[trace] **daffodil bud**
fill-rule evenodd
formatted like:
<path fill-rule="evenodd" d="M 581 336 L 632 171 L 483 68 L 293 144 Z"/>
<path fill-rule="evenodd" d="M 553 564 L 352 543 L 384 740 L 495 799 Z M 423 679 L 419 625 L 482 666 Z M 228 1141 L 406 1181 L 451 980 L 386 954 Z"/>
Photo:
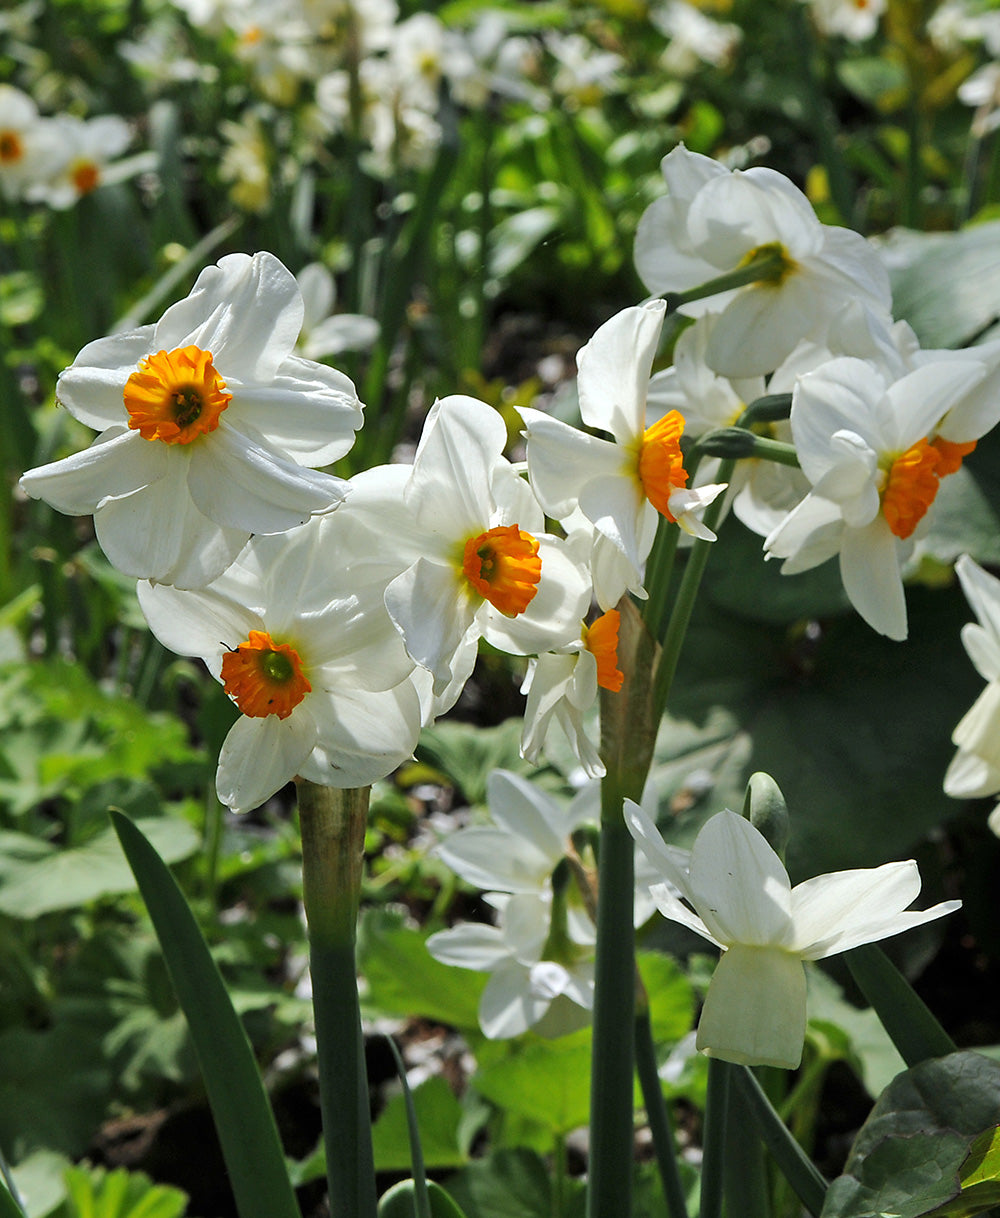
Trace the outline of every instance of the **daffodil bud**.
<path fill-rule="evenodd" d="M 742 812 L 743 816 L 759 831 L 778 856 L 784 861 L 789 834 L 789 817 L 786 802 L 778 785 L 771 776 L 763 772 L 754 772 L 747 783 Z"/>

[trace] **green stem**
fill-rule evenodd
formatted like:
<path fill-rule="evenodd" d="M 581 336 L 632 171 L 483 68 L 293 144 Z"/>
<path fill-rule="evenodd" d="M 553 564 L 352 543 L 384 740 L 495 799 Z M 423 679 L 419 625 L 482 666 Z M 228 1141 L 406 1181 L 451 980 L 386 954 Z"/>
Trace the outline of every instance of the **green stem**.
<path fill-rule="evenodd" d="M 724 1175 L 730 1070 L 730 1064 L 720 1059 L 710 1057 L 708 1065 L 708 1079 L 704 1122 L 703 1153 L 700 1206 L 699 1218 L 721 1218 L 724 1190 Z"/>
<path fill-rule="evenodd" d="M 551 1198 L 551 1210 L 552 1218 L 563 1218 L 565 1210 L 566 1156 L 566 1150 L 565 1137 L 560 1134 L 555 1136 L 553 1149 L 554 1171 Z"/>
<path fill-rule="evenodd" d="M 648 1006 L 642 1006 L 637 1009 L 635 1021 L 635 1045 L 636 1065 L 654 1149 L 668 1211 L 669 1218 L 688 1218 L 686 1201 L 678 1170 L 674 1132 L 668 1108 L 665 1102 L 658 1072 L 651 1023 Z"/>
<path fill-rule="evenodd" d="M 623 819 L 623 791 L 620 776 L 610 768 L 602 783 L 594 1011 L 590 1133 L 591 1157 L 586 1218 L 613 1218 L 630 1213 L 633 1144 L 634 929 L 633 924 L 634 842 Z"/>
<path fill-rule="evenodd" d="M 369 788 L 342 790 L 296 780 L 302 841 L 304 903 L 308 926 L 321 1103 L 331 1218 L 376 1218 L 376 1201 L 369 1104 L 355 960 L 356 927 L 362 871 Z"/>
<path fill-rule="evenodd" d="M 855 981 L 874 1010 L 907 1065 L 912 1067 L 927 1059 L 946 1055 L 957 1051 L 955 1045 L 928 1008 L 878 945 L 869 943 L 846 952 L 844 958 Z"/>
<path fill-rule="evenodd" d="M 764 1150 L 757 1138 L 747 1137 L 747 1130 L 753 1127 L 753 1117 L 731 1076 L 729 1089 L 724 1172 L 724 1190 L 730 1213 L 733 1207 L 734 1200 L 738 1198 L 740 1218 L 770 1218 L 772 1210 Z M 735 1067 L 729 1066 L 729 1074 L 733 1075 Z"/>
<path fill-rule="evenodd" d="M 736 1067 L 733 1072 L 733 1081 L 745 1105 L 753 1116 L 753 1124 L 784 1176 L 789 1182 L 802 1203 L 811 1214 L 819 1215 L 823 1207 L 827 1188 L 827 1183 L 786 1127 L 767 1097 L 753 1073 L 746 1067 Z"/>
<path fill-rule="evenodd" d="M 754 283 L 768 281 L 777 282 L 787 270 L 787 259 L 780 247 L 773 248 L 765 246 L 746 264 L 685 291 L 663 294 L 668 312 L 672 312 L 689 303 Z"/>
<path fill-rule="evenodd" d="M 656 670 L 653 697 L 654 721 L 658 721 L 665 707 L 703 574 L 713 542 L 696 539 L 691 548 L 669 622 L 663 640 L 662 650 Z M 722 510 L 723 500 L 720 496 L 705 511 L 704 522 L 708 528 L 715 528 Z M 721 463 L 718 475 L 720 481 L 730 481 L 735 463 L 730 460 Z"/>

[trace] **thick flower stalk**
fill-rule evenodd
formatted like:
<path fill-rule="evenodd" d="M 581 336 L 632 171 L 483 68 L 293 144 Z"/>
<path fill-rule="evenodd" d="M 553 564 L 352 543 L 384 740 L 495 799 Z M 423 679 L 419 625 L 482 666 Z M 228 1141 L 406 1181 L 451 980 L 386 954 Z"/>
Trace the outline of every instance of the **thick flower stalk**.
<path fill-rule="evenodd" d="M 97 537 L 110 562 L 126 574 L 186 588 L 205 586 L 231 564 L 252 534 L 279 534 L 341 503 L 345 483 L 314 468 L 330 464 L 350 450 L 363 412 L 352 383 L 341 373 L 293 354 L 303 317 L 302 296 L 291 273 L 271 254 L 231 254 L 202 272 L 188 297 L 170 307 L 156 324 L 90 342 L 58 380 L 57 397 L 78 420 L 101 431 L 90 449 L 25 473 L 20 484 L 30 494 L 71 515 L 94 514 Z"/>
<path fill-rule="evenodd" d="M 649 890 L 661 913 L 701 935 L 724 951 L 709 987 L 698 1028 L 697 1047 L 708 1054 L 736 1063 L 797 1068 L 801 1057 L 806 1025 L 806 981 L 803 962 L 827 957 L 937 919 L 961 907 L 959 901 L 946 901 L 923 911 L 906 911 L 920 891 L 920 876 L 913 860 L 819 876 L 792 887 L 783 863 L 760 832 L 744 818 L 726 810 L 710 818 L 695 841 L 687 868 L 678 865 L 677 850 L 668 850 L 648 814 L 631 800 L 626 806 L 629 829 L 663 880 Z"/>

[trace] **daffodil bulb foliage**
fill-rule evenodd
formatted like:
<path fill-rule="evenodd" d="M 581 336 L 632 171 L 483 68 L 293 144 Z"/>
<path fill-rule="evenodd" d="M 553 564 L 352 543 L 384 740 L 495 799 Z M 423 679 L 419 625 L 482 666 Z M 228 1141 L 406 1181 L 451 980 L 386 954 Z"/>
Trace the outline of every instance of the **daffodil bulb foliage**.
<path fill-rule="evenodd" d="M 951 739 L 958 749 L 944 777 L 944 790 L 950 797 L 968 799 L 979 798 L 1000 793 L 1000 580 L 987 572 L 966 554 L 958 559 L 955 569 L 966 597 L 978 620 L 963 626 L 961 636 L 964 647 L 976 669 L 987 683 L 973 705 L 956 726 Z M 1000 811 L 995 807 L 989 818 L 990 828 L 1000 836 Z"/>
<path fill-rule="evenodd" d="M 680 444 L 685 422 L 679 411 L 673 410 L 646 427 L 647 392 L 666 310 L 663 300 L 623 310 L 602 325 L 578 355 L 578 386 L 583 424 L 610 434 L 610 440 L 588 434 L 536 410 L 520 409 L 526 427 L 528 471 L 531 485 L 547 513 L 561 521 L 570 519 L 577 510 L 620 551 L 631 567 L 634 582 L 641 582 L 639 573 L 650 550 L 661 515 L 696 537 L 713 540 L 715 535 L 700 520 L 705 507 L 726 488 L 722 484 L 689 489 Z M 595 593 L 603 605 L 609 600 L 598 586 Z"/>
<path fill-rule="evenodd" d="M 57 398 L 77 419 L 101 432 L 89 449 L 25 473 L 20 482 L 26 492 L 71 515 L 94 514 L 97 537 L 110 562 L 125 574 L 185 588 L 203 587 L 230 566 L 252 534 L 279 534 L 339 505 L 344 496 L 344 482 L 318 470 L 348 453 L 362 419 L 362 406 L 349 379 L 337 371 L 293 354 L 303 319 L 303 298 L 292 274 L 271 254 L 230 254 L 202 272 L 188 297 L 168 308 L 159 322 L 88 343 L 58 381 Z"/>
<path fill-rule="evenodd" d="M 414 668 L 378 599 L 365 601 L 344 591 L 335 551 L 329 548 L 322 518 L 281 536 L 254 538 L 228 571 L 203 590 L 181 590 L 167 585 L 139 582 L 139 601 L 151 629 L 163 644 L 180 654 L 201 657 L 240 712 L 223 745 L 217 770 L 217 796 L 237 813 L 258 806 L 296 775 L 319 784 L 345 788 L 364 787 L 388 774 L 412 754 L 422 721 L 421 699 L 410 675 Z"/>
<path fill-rule="evenodd" d="M 668 849 L 647 812 L 631 801 L 625 801 L 626 820 L 635 839 L 663 880 L 649 889 L 661 913 L 714 943 L 722 953 L 708 990 L 697 1031 L 697 1047 L 708 1055 L 747 1065 L 773 1065 L 793 1070 L 801 1060 L 807 1015 L 804 961 L 818 960 L 932 921 L 961 907 L 958 901 L 943 902 L 924 911 L 906 911 L 921 889 L 919 873 L 913 860 L 819 876 L 792 887 L 783 863 L 760 832 L 748 820 L 728 810 L 709 818 L 696 839 L 686 868 L 678 864 L 677 851 Z"/>

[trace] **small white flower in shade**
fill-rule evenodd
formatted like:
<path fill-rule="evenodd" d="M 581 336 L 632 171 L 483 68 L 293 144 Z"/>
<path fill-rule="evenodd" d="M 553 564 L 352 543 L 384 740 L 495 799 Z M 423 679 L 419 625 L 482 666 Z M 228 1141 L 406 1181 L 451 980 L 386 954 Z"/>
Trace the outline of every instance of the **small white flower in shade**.
<path fill-rule="evenodd" d="M 679 442 L 685 422 L 677 410 L 670 412 L 646 428 L 646 402 L 652 364 L 657 349 L 665 311 L 663 300 L 621 311 L 600 327 L 578 356 L 578 381 L 581 416 L 585 425 L 611 433 L 613 440 L 590 436 L 537 410 L 520 409 L 526 428 L 529 480 L 544 509 L 558 520 L 568 519 L 576 508 L 623 553 L 637 573 L 651 549 L 660 514 L 697 537 L 715 538 L 699 519 L 705 507 L 726 488 L 718 485 L 689 489 Z"/>
<path fill-rule="evenodd" d="M 322 263 L 314 262 L 304 267 L 295 278 L 303 295 L 304 312 L 303 326 L 297 344 L 297 350 L 305 359 L 318 360 L 347 351 L 361 351 L 369 349 L 378 338 L 380 327 L 375 319 L 365 315 L 333 312 L 336 301 L 336 287 L 332 274 Z"/>
<path fill-rule="evenodd" d="M 780 261 L 776 276 L 684 305 L 680 311 L 693 317 L 710 310 L 721 313 L 705 355 L 710 366 L 721 375 L 736 377 L 771 374 L 804 337 L 822 337 L 831 319 L 847 302 L 856 299 L 887 313 L 891 303 L 888 275 L 875 250 L 857 232 L 821 224 L 806 197 L 783 174 L 764 168 L 729 172 L 709 158 L 690 153 L 681 145 L 668 154 L 660 165 L 668 187 L 667 197 L 654 201 L 639 220 L 634 251 L 637 271 L 651 293 L 682 292 L 744 266 L 757 256 L 769 254 Z"/>
<path fill-rule="evenodd" d="M 29 200 L 41 201 L 58 210 L 66 209 L 101 186 L 118 182 L 154 167 L 157 159 L 151 153 L 121 161 L 115 160 L 127 149 L 132 137 L 128 123 L 118 116 L 106 115 L 85 120 L 72 116 L 62 115 L 49 120 L 50 130 L 58 144 L 58 155 L 54 157 L 44 176 L 29 186 L 24 193 Z"/>
<path fill-rule="evenodd" d="M 975 390 L 987 374 L 985 365 L 969 360 L 941 360 L 923 365 L 895 381 L 874 363 L 843 356 L 828 362 L 796 382 L 790 421 L 799 463 L 813 487 L 807 496 L 764 541 L 767 556 L 785 559 L 781 570 L 787 574 L 807 570 L 838 554 L 845 591 L 859 614 L 877 631 L 899 641 L 907 636 L 907 621 L 901 569 L 912 550 L 914 535 L 937 495 L 942 454 L 935 442 L 936 431 L 951 409 Z"/>
<path fill-rule="evenodd" d="M 205 586 L 232 562 L 252 534 L 278 534 L 336 506 L 344 498 L 344 482 L 310 467 L 327 465 L 349 451 L 363 414 L 352 383 L 342 373 L 292 354 L 303 316 L 302 298 L 292 274 L 271 254 L 230 255 L 202 272 L 188 297 L 169 308 L 158 323 L 90 343 L 58 380 L 57 397 L 79 421 L 102 431 L 88 450 L 25 473 L 20 483 L 27 493 L 71 515 L 94 514 L 97 536 L 111 563 L 126 574 L 187 588 Z"/>
<path fill-rule="evenodd" d="M 429 936 L 427 950 L 441 963 L 491 973 L 480 1000 L 479 1022 L 488 1039 L 509 1039 L 532 1029 L 539 1035 L 557 1037 L 577 1030 L 589 1023 L 594 991 L 594 961 L 592 945 L 561 944 L 560 961 L 544 956 L 550 936 L 552 894 L 516 894 L 488 893 L 484 899 L 498 911 L 498 926 L 467 922 Z"/>
<path fill-rule="evenodd" d="M 408 677 L 413 668 L 378 600 L 364 601 L 344 591 L 337 551 L 330 551 L 321 519 L 278 537 L 254 537 L 236 563 L 208 587 L 194 592 L 140 581 L 139 602 L 152 631 L 163 644 L 180 654 L 201 657 L 241 712 L 221 749 L 216 783 L 219 799 L 237 813 L 256 807 L 296 775 L 323 785 L 345 788 L 363 787 L 383 777 L 412 755 L 421 724 L 420 698 Z"/>
<path fill-rule="evenodd" d="M 886 8 L 886 0 L 803 0 L 809 7 L 816 25 L 820 32 L 828 36 L 840 36 L 852 42 L 868 41 L 876 33 L 880 19 Z"/>
<path fill-rule="evenodd" d="M 668 0 L 667 4 L 650 9 L 650 19 L 656 28 L 671 40 L 661 59 L 661 67 L 671 75 L 685 77 L 690 75 L 704 62 L 720 68 L 726 66 L 732 58 L 742 38 L 742 31 L 734 24 L 716 21 L 685 0 Z"/>
<path fill-rule="evenodd" d="M 979 622 L 967 623 L 961 633 L 962 642 L 977 671 L 988 684 L 962 719 L 951 736 L 958 749 L 944 777 L 944 791 L 951 797 L 965 799 L 979 798 L 1000 793 L 1000 580 L 988 573 L 966 554 L 958 559 L 955 568 L 965 595 Z M 1000 835 L 1000 815 L 994 809 L 989 824 Z"/>
<path fill-rule="evenodd" d="M 472 398 L 455 395 L 436 402 L 427 419 L 412 467 L 382 466 L 352 480 L 350 511 L 336 522 L 357 577 L 365 585 L 382 582 L 386 606 L 413 660 L 433 674 L 435 698 L 450 689 L 455 696 L 470 673 L 479 637 L 509 654 L 533 655 L 572 643 L 590 603 L 591 589 L 587 571 L 562 540 L 544 534 L 544 515 L 528 485 L 503 456 L 507 429 L 496 410 Z"/>
<path fill-rule="evenodd" d="M 605 767 L 584 723 L 584 715 L 595 703 L 600 687 L 618 693 L 625 678 L 617 666 L 617 653 L 620 613 L 611 608 L 589 625 L 583 625 L 580 639 L 557 652 L 549 652 L 530 660 L 521 691 L 527 697 L 521 744 L 521 756 L 537 764 L 551 727 L 558 722 L 569 742 L 574 755 L 589 778 L 602 777 Z"/>
<path fill-rule="evenodd" d="M 60 161 L 62 142 L 59 138 L 54 120 L 41 117 L 33 100 L 25 93 L 11 85 L 0 83 L 0 192 L 6 198 L 17 198 L 29 192 L 35 185 L 45 181 Z"/>
<path fill-rule="evenodd" d="M 923 911 L 906 911 L 920 891 L 919 871 L 912 860 L 818 876 L 792 887 L 785 866 L 760 832 L 744 818 L 726 810 L 710 818 L 697 836 L 686 867 L 664 842 L 646 811 L 626 800 L 626 820 L 635 838 L 664 881 L 649 890 L 661 913 L 717 945 L 723 953 L 711 980 L 698 1026 L 697 1047 L 709 1055 L 742 1064 L 796 1068 L 800 1062 L 806 1027 L 806 979 L 803 961 L 822 959 L 929 922 L 960 908 L 960 901 L 946 901 Z"/>

